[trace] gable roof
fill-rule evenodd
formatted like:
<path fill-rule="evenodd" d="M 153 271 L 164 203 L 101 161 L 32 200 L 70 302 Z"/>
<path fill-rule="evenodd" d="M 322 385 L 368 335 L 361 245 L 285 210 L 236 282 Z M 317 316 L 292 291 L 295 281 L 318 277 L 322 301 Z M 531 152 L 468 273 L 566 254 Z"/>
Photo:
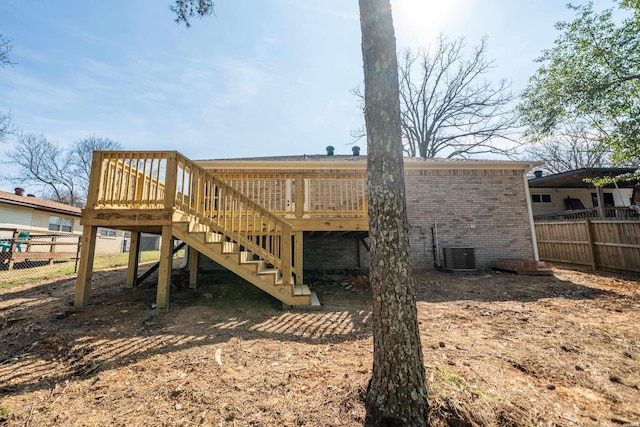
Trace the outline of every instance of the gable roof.
<path fill-rule="evenodd" d="M 81 209 L 76 207 L 53 201 L 34 197 L 20 196 L 13 193 L 2 191 L 0 189 L 0 204 L 6 204 L 26 207 L 49 212 L 65 214 L 80 217 L 81 215 Z"/>
<path fill-rule="evenodd" d="M 634 172 L 637 168 L 623 168 L 609 167 L 607 168 L 583 168 L 555 174 L 535 178 L 528 180 L 530 188 L 594 188 L 594 185 L 583 181 L 586 179 L 592 179 L 600 177 L 614 177 L 620 175 Z M 618 182 L 616 187 L 623 188 L 632 188 L 640 183 L 636 181 L 626 182 Z M 604 188 L 616 188 L 615 184 L 604 185 Z"/>

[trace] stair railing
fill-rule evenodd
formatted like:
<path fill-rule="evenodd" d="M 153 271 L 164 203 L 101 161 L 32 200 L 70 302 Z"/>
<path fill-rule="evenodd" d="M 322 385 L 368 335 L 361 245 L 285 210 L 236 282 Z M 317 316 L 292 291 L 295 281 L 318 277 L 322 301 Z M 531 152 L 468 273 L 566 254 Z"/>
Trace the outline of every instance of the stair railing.
<path fill-rule="evenodd" d="M 177 152 L 177 164 L 175 202 L 174 206 L 178 210 L 193 216 L 200 222 L 208 226 L 212 232 L 218 233 L 230 241 L 235 242 L 281 271 L 284 283 L 292 283 L 292 226 L 242 193 Z"/>

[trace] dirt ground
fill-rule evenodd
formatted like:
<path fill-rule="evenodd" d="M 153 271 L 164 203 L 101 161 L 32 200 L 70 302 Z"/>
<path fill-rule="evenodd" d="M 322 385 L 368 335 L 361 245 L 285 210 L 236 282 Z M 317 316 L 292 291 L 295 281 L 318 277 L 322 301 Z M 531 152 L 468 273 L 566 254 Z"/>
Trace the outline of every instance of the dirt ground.
<path fill-rule="evenodd" d="M 82 309 L 73 309 L 74 278 L 0 290 L 0 426 L 197 426 L 269 426 L 292 425 L 323 426 L 355 426 L 363 424 L 365 413 L 362 397 L 370 376 L 372 359 L 371 312 L 369 290 L 346 287 L 347 274 L 316 274 L 306 278 L 323 303 L 322 312 L 283 311 L 276 300 L 225 272 L 202 276 L 198 290 L 189 290 L 180 271 L 174 277 L 171 306 L 166 310 L 152 309 L 155 291 L 153 277 L 134 290 L 124 286 L 124 270 L 94 273 L 92 304 Z M 480 426 L 630 426 L 640 424 L 640 284 L 638 278 L 555 269 L 554 276 L 532 277 L 496 272 L 459 276 L 441 272 L 416 273 L 419 318 L 430 392 L 432 425 Z"/>

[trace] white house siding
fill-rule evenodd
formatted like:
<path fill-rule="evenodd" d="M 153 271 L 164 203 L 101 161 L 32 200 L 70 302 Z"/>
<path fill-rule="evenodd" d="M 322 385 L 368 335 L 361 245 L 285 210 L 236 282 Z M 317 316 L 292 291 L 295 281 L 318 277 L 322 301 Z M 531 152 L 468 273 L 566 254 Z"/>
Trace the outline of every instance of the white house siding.
<path fill-rule="evenodd" d="M 74 216 L 60 213 L 49 212 L 45 211 L 34 210 L 33 213 L 31 227 L 34 230 L 38 230 L 44 233 L 50 232 L 49 227 L 50 216 L 55 216 L 63 218 L 69 218 L 73 220 L 72 234 L 80 234 L 82 231 L 79 218 Z"/>
<path fill-rule="evenodd" d="M 32 215 L 33 209 L 19 206 L 7 205 L 0 205 L 0 237 L 12 237 L 14 229 L 30 229 L 32 225 Z"/>
<path fill-rule="evenodd" d="M 95 250 L 96 253 L 103 254 L 110 254 L 119 253 L 123 252 L 123 243 L 124 237 L 120 236 L 114 237 L 101 236 L 97 236 Z"/>
<path fill-rule="evenodd" d="M 594 208 L 592 201 L 591 193 L 597 193 L 597 189 L 565 188 L 530 188 L 530 193 L 539 195 L 548 194 L 551 196 L 551 203 L 532 203 L 532 207 L 533 215 L 542 215 L 563 213 L 566 209 L 564 200 L 568 197 L 580 200 L 586 209 Z M 602 190 L 605 193 L 612 193 L 615 206 L 629 206 L 632 193 L 632 189 L 607 189 Z"/>

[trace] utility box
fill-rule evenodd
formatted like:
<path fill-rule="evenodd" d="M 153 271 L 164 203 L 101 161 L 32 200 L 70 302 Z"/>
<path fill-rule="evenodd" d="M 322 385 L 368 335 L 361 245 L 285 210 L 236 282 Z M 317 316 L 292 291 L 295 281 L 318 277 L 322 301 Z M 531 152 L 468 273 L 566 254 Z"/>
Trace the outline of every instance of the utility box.
<path fill-rule="evenodd" d="M 476 271 L 476 267 L 475 252 L 474 248 L 443 248 L 443 265 L 444 269 L 456 272 L 467 272 Z"/>

